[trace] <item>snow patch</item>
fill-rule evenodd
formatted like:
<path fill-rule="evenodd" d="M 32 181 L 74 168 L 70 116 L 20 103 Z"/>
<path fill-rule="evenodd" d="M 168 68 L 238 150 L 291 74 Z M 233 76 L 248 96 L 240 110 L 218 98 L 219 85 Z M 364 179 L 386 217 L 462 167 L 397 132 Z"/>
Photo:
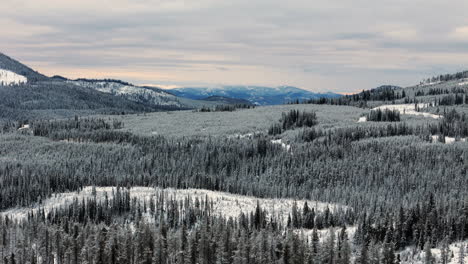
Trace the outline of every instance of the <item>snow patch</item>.
<path fill-rule="evenodd" d="M 377 109 L 383 110 L 387 109 L 388 110 L 396 110 L 400 112 L 400 114 L 413 115 L 428 117 L 435 118 L 433 119 L 438 119 L 442 117 L 442 116 L 426 112 L 417 111 L 416 108 L 421 109 L 429 107 L 429 104 L 425 103 L 422 103 L 418 104 L 396 104 L 384 105 L 377 107 L 376 107 L 371 110 L 379 110 Z"/>
<path fill-rule="evenodd" d="M 459 242 L 455 243 L 449 245 L 449 259 L 447 263 L 448 264 L 468 263 L 468 240 L 463 242 Z M 418 249 L 414 247 L 409 247 L 399 253 L 401 261 L 400 263 L 405 264 L 423 264 L 425 255 L 424 251 Z M 439 263 L 441 259 L 441 248 L 432 248 L 431 251 L 432 255 L 437 259 L 434 263 Z M 464 252 L 465 258 L 464 256 L 463 262 L 460 258 L 460 248 L 465 247 Z"/>
<path fill-rule="evenodd" d="M 12 85 L 25 83 L 27 82 L 27 78 L 23 76 L 7 70 L 1 69 L 0 70 L 0 85 L 7 86 Z"/>
<path fill-rule="evenodd" d="M 94 89 L 101 92 L 116 95 L 123 95 L 130 96 L 129 100 L 139 100 L 142 98 L 149 100 L 158 105 L 173 105 L 178 106 L 180 105 L 176 99 L 174 95 L 164 92 L 147 88 L 130 85 L 126 85 L 118 82 L 106 81 L 98 81 L 94 82 L 86 81 L 78 80 L 80 81 L 67 81 L 79 86 L 90 88 Z"/>
<path fill-rule="evenodd" d="M 275 140 L 271 140 L 272 145 L 273 144 L 274 144 L 282 145 L 280 146 L 288 152 L 292 151 L 291 150 L 291 146 L 290 144 L 286 144 L 282 142 L 282 139 L 279 139 Z"/>
<path fill-rule="evenodd" d="M 197 198 L 201 200 L 207 197 L 213 202 L 213 213 L 220 216 L 237 218 L 242 213 L 247 214 L 255 210 L 258 201 L 262 208 L 266 210 L 270 215 L 275 216 L 286 224 L 294 202 L 297 203 L 298 210 L 302 211 L 303 207 L 306 201 L 310 208 L 315 208 L 316 211 L 324 211 L 328 207 L 331 211 L 348 209 L 345 205 L 326 203 L 309 200 L 300 200 L 277 198 L 266 199 L 249 196 L 238 195 L 225 192 L 220 192 L 201 189 L 177 189 L 169 188 L 165 189 L 146 187 L 132 187 L 130 190 L 130 198 L 135 198 L 142 203 L 147 201 L 147 205 L 151 199 L 155 199 L 162 194 L 168 198 L 183 202 L 187 198 L 194 200 Z M 55 209 L 63 208 L 72 204 L 75 200 L 79 202 L 94 198 L 93 187 L 89 186 L 78 192 L 57 193 L 36 206 L 28 208 L 13 208 L 0 213 L 0 216 L 6 217 L 7 216 L 11 219 L 21 221 L 27 219 L 29 213 L 36 213 L 43 209 L 46 215 Z M 95 196 L 97 200 L 105 200 L 106 194 L 110 201 L 112 197 L 112 192 L 116 193 L 116 187 L 95 187 Z"/>
<path fill-rule="evenodd" d="M 462 138 L 457 140 L 456 138 L 452 137 L 447 137 L 446 135 L 445 140 L 445 144 L 451 144 L 455 142 L 466 142 L 467 139 L 466 138 Z M 435 143 L 439 142 L 439 136 L 437 135 L 433 135 L 432 138 L 432 143 Z"/>
<path fill-rule="evenodd" d="M 362 118 L 361 116 L 357 122 L 359 123 L 363 122 L 367 122 L 367 117 L 366 116 L 362 116 Z"/>
<path fill-rule="evenodd" d="M 258 133 L 248 133 L 244 134 L 237 134 L 229 135 L 228 138 L 244 139 L 245 138 L 250 139 L 254 138 L 254 136 Z"/>
<path fill-rule="evenodd" d="M 28 124 L 26 124 L 22 126 L 17 130 L 21 130 L 19 131 L 24 130 L 31 128 L 30 127 L 30 125 Z"/>

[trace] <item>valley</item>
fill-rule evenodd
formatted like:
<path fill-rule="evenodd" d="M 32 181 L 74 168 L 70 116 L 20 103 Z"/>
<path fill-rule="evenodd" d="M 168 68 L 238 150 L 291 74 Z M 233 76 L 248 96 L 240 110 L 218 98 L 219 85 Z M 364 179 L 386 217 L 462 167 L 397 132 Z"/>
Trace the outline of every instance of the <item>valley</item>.
<path fill-rule="evenodd" d="M 294 256 L 296 263 L 381 263 L 390 259 L 392 263 L 427 263 L 428 259 L 448 263 L 458 263 L 465 258 L 468 224 L 468 150 L 467 85 L 462 73 L 436 81 L 409 87 L 385 86 L 346 96 L 309 97 L 284 104 L 255 106 L 244 98 L 231 98 L 218 95 L 201 100 L 182 97 L 154 87 L 142 87 L 117 80 L 67 79 L 63 77 L 46 77 L 9 58 L 2 61 L 4 83 L 0 87 L 0 247 L 8 262 L 12 259 L 22 263 L 111 263 L 114 256 L 117 263 L 281 263 Z"/>

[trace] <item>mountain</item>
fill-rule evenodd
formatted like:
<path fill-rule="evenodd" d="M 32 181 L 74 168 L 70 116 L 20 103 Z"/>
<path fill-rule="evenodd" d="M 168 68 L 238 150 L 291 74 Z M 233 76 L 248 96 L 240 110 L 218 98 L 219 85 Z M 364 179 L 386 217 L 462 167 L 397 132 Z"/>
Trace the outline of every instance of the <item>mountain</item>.
<path fill-rule="evenodd" d="M 15 76 L 16 79 L 22 79 L 22 77 L 26 79 L 25 81 L 29 82 L 44 81 L 48 79 L 47 77 L 37 72 L 23 64 L 13 59 L 2 53 L 0 53 L 0 69 L 3 73 L 3 75 L 0 75 L 0 83 L 3 78 L 4 84 L 5 82 L 6 75 Z"/>
<path fill-rule="evenodd" d="M 221 102 L 225 104 L 242 105 L 253 105 L 250 101 L 243 99 L 232 98 L 220 96 L 209 96 L 211 97 L 204 98 L 203 101 L 208 101 Z"/>
<path fill-rule="evenodd" d="M 78 79 L 76 80 L 68 80 L 67 82 L 83 87 L 94 89 L 104 93 L 122 97 L 135 102 L 148 104 L 158 106 L 184 108 L 190 108 L 190 107 L 182 104 L 175 95 L 168 93 L 161 89 L 152 87 L 142 87 L 133 85 L 129 83 L 118 80 L 106 79 L 101 80 L 89 79 Z"/>
<path fill-rule="evenodd" d="M 230 102 L 222 98 L 212 98 L 208 100 L 184 98 L 179 97 L 167 91 L 157 87 L 147 86 L 138 86 L 120 80 L 108 79 L 79 79 L 75 80 L 67 80 L 67 82 L 83 87 L 94 89 L 98 91 L 127 99 L 134 102 L 141 103 L 163 108 L 171 109 L 188 109 L 199 108 L 205 106 L 212 106 L 222 104 L 235 104 L 235 102 Z M 57 78 L 64 78 L 58 76 Z"/>
<path fill-rule="evenodd" d="M 37 72 L 25 65 L 5 55 L 0 53 L 0 120 L 5 119 L 44 119 L 70 117 L 77 115 L 87 115 L 105 113 L 131 113 L 164 110 L 173 110 L 172 106 L 157 106 L 150 103 L 136 102 L 123 97 L 101 92 L 95 89 L 74 84 L 63 80 L 67 78 L 59 77 L 49 78 Z"/>
<path fill-rule="evenodd" d="M 283 86 L 272 88 L 273 87 L 250 86 L 223 86 L 221 87 L 212 88 L 204 87 L 194 87 L 178 88 L 170 90 L 170 92 L 178 96 L 194 99 L 201 99 L 213 96 L 217 96 L 247 100 L 252 103 L 258 105 L 273 105 L 282 104 L 298 100 L 300 101 L 309 99 L 337 97 L 342 95 L 331 93 L 315 93 L 295 87 L 287 86 Z"/>

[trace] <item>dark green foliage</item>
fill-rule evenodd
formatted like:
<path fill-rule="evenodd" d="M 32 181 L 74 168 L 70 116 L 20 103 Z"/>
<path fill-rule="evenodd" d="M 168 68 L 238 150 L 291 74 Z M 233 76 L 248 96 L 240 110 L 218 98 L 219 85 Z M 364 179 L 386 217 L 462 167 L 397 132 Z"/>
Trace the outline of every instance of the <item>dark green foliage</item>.
<path fill-rule="evenodd" d="M 291 110 L 288 112 L 283 114 L 279 124 L 274 124 L 269 128 L 268 133 L 270 135 L 276 135 L 281 133 L 287 130 L 298 128 L 315 126 L 318 123 L 316 113 L 314 112 L 307 112 L 305 111 L 301 112 L 298 110 Z"/>
<path fill-rule="evenodd" d="M 397 110 L 391 110 L 387 109 L 381 110 L 382 109 L 379 109 L 375 110 L 371 110 L 369 114 L 367 114 L 367 121 L 380 122 L 399 122 L 400 120 L 400 112 Z"/>
<path fill-rule="evenodd" d="M 12 86 L 0 86 L 0 119 L 20 120 L 23 119 L 45 119 L 51 116 L 64 117 L 71 117 L 78 114 L 91 114 L 102 113 L 115 114 L 140 112 L 162 110 L 174 110 L 174 107 L 164 106 L 160 107 L 133 102 L 124 98 L 108 94 L 102 93 L 90 88 L 81 87 L 63 82 L 39 82 L 35 84 L 27 84 Z"/>
<path fill-rule="evenodd" d="M 40 81 L 44 81 L 48 80 L 48 78 L 15 60 L 7 56 L 2 53 L 0 53 L 0 69 L 3 69 L 11 71 L 15 73 L 23 76 L 27 78 L 29 83 L 34 83 Z"/>
<path fill-rule="evenodd" d="M 172 139 L 159 136 L 140 136 L 118 130 L 124 125 L 116 120 L 83 118 L 64 120 L 7 122 L 1 125 L 4 134 L 0 136 L 0 209 L 32 205 L 55 193 L 80 190 L 83 186 L 153 186 L 183 188 L 202 188 L 263 197 L 293 197 L 345 204 L 350 209 L 316 211 L 310 204 L 301 209 L 293 205 L 287 226 L 264 211 L 260 203 L 252 213 L 231 220 L 210 214 L 210 201 L 199 201 L 189 206 L 172 200 L 158 200 L 141 204 L 132 201 L 123 187 L 111 199 L 78 201 L 67 207 L 54 210 L 46 217 L 42 211 L 21 225 L 0 221 L 0 230 L 26 238 L 4 247 L 7 258 L 23 264 L 25 259 L 31 259 L 30 252 L 40 253 L 44 260 L 59 256 L 63 264 L 75 259 L 106 263 L 128 263 L 130 258 L 137 263 L 165 263 L 171 261 L 178 263 L 206 263 L 280 262 L 303 263 L 307 260 L 348 263 L 349 250 L 346 230 L 329 230 L 337 235 L 320 244 L 316 231 L 310 242 L 287 228 L 323 229 L 353 224 L 358 226 L 354 240 L 359 249 L 357 263 L 370 263 L 374 260 L 397 262 L 396 250 L 412 244 L 422 249 L 427 242 L 434 246 L 446 238 L 448 242 L 466 239 L 468 227 L 468 189 L 467 167 L 468 153 L 465 144 L 448 145 L 427 143 L 427 138 L 439 134 L 458 137 L 467 136 L 466 116 L 455 111 L 447 112 L 438 123 L 417 126 L 404 123 L 358 125 L 338 128 L 314 127 L 318 123 L 315 113 L 294 110 L 284 114 L 271 135 L 287 129 L 299 128 L 291 153 L 272 143 L 270 137 L 262 135 L 247 139 L 217 137 Z M 32 248 L 30 242 L 41 246 L 22 254 L 23 247 Z M 153 220 L 149 223 L 142 221 L 146 211 Z M 30 128 L 16 132 L 23 124 L 29 124 Z M 129 232 L 128 224 L 131 220 L 134 231 Z"/>
<path fill-rule="evenodd" d="M 458 80 L 466 78 L 468 78 L 468 71 L 464 71 L 462 72 L 458 72 L 454 74 L 445 74 L 437 76 L 434 76 L 425 80 L 422 82 L 420 83 L 430 83 L 441 82 L 445 82 L 453 80 Z"/>
<path fill-rule="evenodd" d="M 254 105 L 246 104 L 220 104 L 222 105 L 217 105 L 213 108 L 207 107 L 203 107 L 197 110 L 197 111 L 202 112 L 230 112 L 234 111 L 238 109 L 248 109 L 255 108 L 255 106 Z"/>

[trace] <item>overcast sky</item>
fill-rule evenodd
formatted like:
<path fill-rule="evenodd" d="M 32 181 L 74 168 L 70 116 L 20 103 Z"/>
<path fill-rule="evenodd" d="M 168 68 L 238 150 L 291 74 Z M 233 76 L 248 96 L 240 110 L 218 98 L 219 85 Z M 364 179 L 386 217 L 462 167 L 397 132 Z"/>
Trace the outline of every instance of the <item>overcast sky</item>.
<path fill-rule="evenodd" d="M 352 92 L 385 84 L 410 85 L 432 75 L 468 69 L 468 0 L 462 0 L 282 0 L 192 0 L 188 1 L 166 0 L 2 0 L 0 11 L 0 51 L 23 62 L 47 75 L 59 74 L 66 77 L 117 78 L 139 84 L 162 84 L 170 86 L 241 84 L 274 86 L 291 85 L 315 91 Z"/>

